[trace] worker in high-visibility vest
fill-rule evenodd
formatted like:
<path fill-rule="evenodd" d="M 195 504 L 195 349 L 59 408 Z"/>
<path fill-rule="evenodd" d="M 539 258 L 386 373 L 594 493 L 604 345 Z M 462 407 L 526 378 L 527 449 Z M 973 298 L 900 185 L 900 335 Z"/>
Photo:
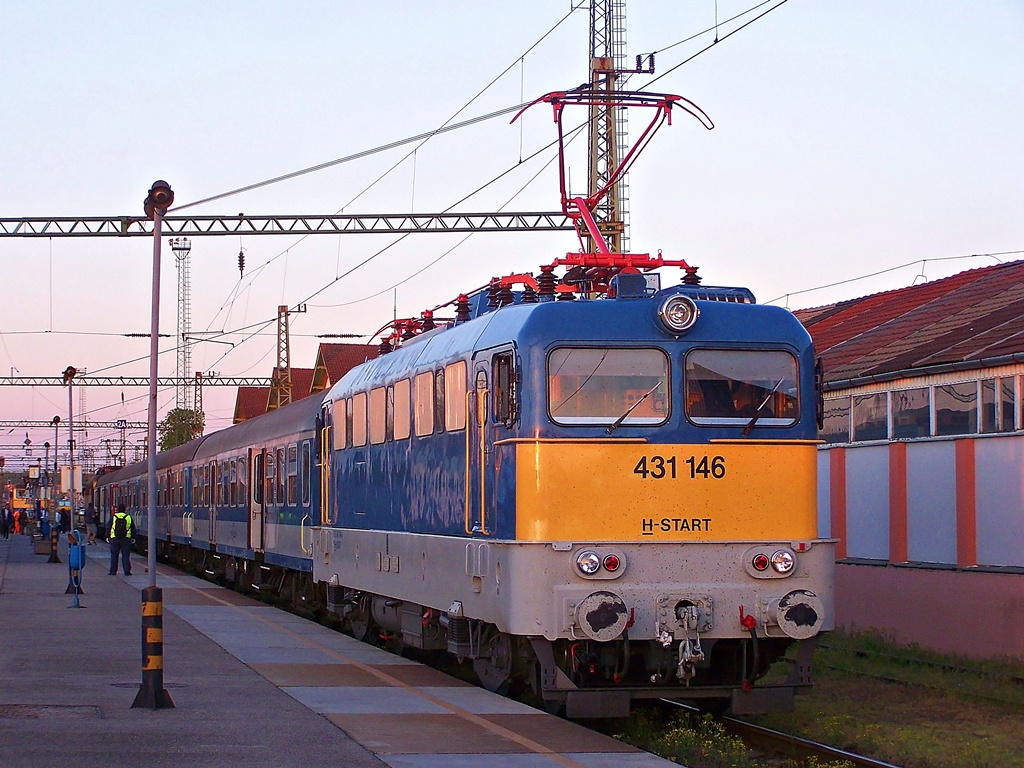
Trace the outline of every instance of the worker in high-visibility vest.
<path fill-rule="evenodd" d="M 116 575 L 119 555 L 121 559 L 123 572 L 127 576 L 131 576 L 130 545 L 134 535 L 132 518 L 126 511 L 125 505 L 120 503 L 110 522 L 109 540 L 110 546 L 110 564 L 109 575 Z"/>

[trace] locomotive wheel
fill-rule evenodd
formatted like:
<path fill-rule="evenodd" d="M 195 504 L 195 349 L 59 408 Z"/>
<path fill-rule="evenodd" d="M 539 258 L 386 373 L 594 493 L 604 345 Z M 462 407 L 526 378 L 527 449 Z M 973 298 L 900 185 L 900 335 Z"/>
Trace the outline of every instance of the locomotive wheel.
<path fill-rule="evenodd" d="M 373 627 L 372 619 L 367 611 L 366 612 L 361 604 L 359 609 L 350 614 L 348 621 L 354 638 L 361 641 L 373 644 L 376 637 Z"/>
<path fill-rule="evenodd" d="M 513 639 L 509 635 L 502 633 L 496 633 L 485 645 L 481 650 L 481 655 L 473 660 L 473 667 L 484 688 L 495 693 L 505 694 L 508 690 L 511 680 L 513 667 L 514 645 Z"/>

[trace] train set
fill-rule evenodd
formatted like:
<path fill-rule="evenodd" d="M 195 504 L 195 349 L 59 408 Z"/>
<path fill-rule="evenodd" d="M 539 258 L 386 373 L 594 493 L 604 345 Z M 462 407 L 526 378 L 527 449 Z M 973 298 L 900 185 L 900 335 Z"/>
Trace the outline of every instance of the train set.
<path fill-rule="evenodd" d="M 157 455 L 156 552 L 224 581 L 284 595 L 300 606 L 332 615 L 362 640 L 450 653 L 471 662 L 483 685 L 492 690 L 529 685 L 552 710 L 564 707 L 571 718 L 626 715 L 633 700 L 658 697 L 749 713 L 791 708 L 793 694 L 810 684 L 810 655 L 818 634 L 833 627 L 834 542 L 818 537 L 816 476 L 821 387 L 810 336 L 787 309 L 756 304 L 748 289 L 704 287 L 688 265 L 645 255 L 609 253 L 600 241 L 597 253 L 569 254 L 531 274 L 509 275 L 456 300 L 450 320 L 423 317 L 395 322 L 377 357 L 350 370 L 328 390 Z M 96 477 L 92 496 L 104 517 L 125 502 L 140 532 L 148 530 L 147 465 L 141 462 Z M 563 206 L 599 242 L 592 200 L 570 199 L 563 186 Z M 793 642 L 798 644 L 793 672 L 783 681 L 767 685 L 760 679 Z M 662 288 L 656 266 L 684 266 L 683 282 Z"/>

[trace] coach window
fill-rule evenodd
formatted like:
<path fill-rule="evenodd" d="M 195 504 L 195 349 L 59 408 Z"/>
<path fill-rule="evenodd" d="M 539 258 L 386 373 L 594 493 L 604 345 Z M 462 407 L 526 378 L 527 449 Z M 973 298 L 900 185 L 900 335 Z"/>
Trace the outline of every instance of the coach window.
<path fill-rule="evenodd" d="M 758 426 L 790 426 L 798 419 L 797 359 L 791 354 L 780 350 L 728 350 L 696 349 L 687 354 L 684 365 L 684 385 L 686 416 L 692 423 L 703 425 L 746 426 L 756 414 Z"/>
<path fill-rule="evenodd" d="M 394 388 L 394 440 L 403 440 L 409 438 L 411 430 L 410 418 L 411 404 L 411 380 L 403 379 L 395 383 Z"/>
<path fill-rule="evenodd" d="M 465 362 L 459 361 L 445 367 L 445 430 L 450 431 L 464 429 L 466 420 L 466 402 L 467 370 Z"/>
<path fill-rule="evenodd" d="M 298 450 L 297 445 L 289 445 L 287 449 L 287 503 L 293 506 L 297 504 L 298 494 Z"/>
<path fill-rule="evenodd" d="M 386 418 L 386 393 L 383 387 L 372 389 L 369 398 L 369 439 L 371 444 L 382 444 L 385 440 L 386 430 L 385 426 Z"/>
<path fill-rule="evenodd" d="M 269 506 L 275 504 L 274 493 L 275 469 L 275 457 L 272 449 L 265 452 L 265 487 L 264 504 Z"/>
<path fill-rule="evenodd" d="M 301 494 L 303 506 L 309 506 L 311 497 L 311 447 L 309 441 L 302 443 L 301 460 L 301 486 L 302 490 Z"/>
<path fill-rule="evenodd" d="M 555 423 L 574 426 L 611 424 L 650 426 L 664 423 L 669 417 L 669 379 L 668 358 L 662 351 L 654 349 L 594 348 L 561 348 L 553 350 L 548 358 L 548 407 L 550 416 Z"/>
<path fill-rule="evenodd" d="M 367 397 L 366 393 L 358 393 L 352 399 L 352 437 L 351 446 L 358 447 L 366 445 L 367 439 Z"/>
<path fill-rule="evenodd" d="M 245 457 L 238 459 L 238 501 L 240 506 L 245 506 L 247 498 L 247 461 Z"/>
<path fill-rule="evenodd" d="M 426 372 L 417 375 L 414 380 L 414 424 L 415 434 L 419 437 L 431 434 L 433 430 L 434 403 L 433 392 L 433 372 Z"/>
<path fill-rule="evenodd" d="M 238 489 L 237 482 L 238 478 L 237 473 L 237 460 L 233 459 L 230 462 L 230 468 L 229 487 L 230 495 L 229 504 L 232 506 L 236 506 L 238 501 Z"/>
<path fill-rule="evenodd" d="M 286 502 L 285 489 L 285 481 L 287 468 L 285 462 L 285 451 L 282 447 L 277 450 L 277 480 L 276 503 L 281 506 Z"/>
<path fill-rule="evenodd" d="M 346 402 L 343 398 L 332 403 L 332 411 L 333 431 L 332 446 L 334 450 L 343 450 L 346 446 L 346 435 L 349 430 L 346 429 L 347 419 L 347 411 Z"/>
<path fill-rule="evenodd" d="M 494 409 L 494 420 L 510 428 L 514 425 L 516 413 L 516 398 L 514 362 L 512 353 L 502 353 L 494 357 L 493 363 Z"/>

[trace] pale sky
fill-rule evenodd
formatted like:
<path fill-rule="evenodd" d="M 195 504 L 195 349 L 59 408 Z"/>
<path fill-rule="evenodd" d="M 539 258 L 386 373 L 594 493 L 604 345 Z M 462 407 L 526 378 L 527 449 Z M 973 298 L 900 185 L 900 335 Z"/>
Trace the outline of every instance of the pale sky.
<path fill-rule="evenodd" d="M 994 263 L 1024 252 L 1024 48 L 1024 2 L 791 0 L 677 69 L 667 72 L 714 41 L 714 32 L 671 46 L 716 24 L 715 0 L 630 0 L 627 5 L 627 59 L 657 50 L 656 74 L 632 77 L 629 87 L 680 94 L 700 105 L 716 124 L 710 132 L 681 112 L 656 137 L 629 177 L 632 250 L 688 259 L 708 284 L 745 285 L 761 300 L 802 308 L 890 289 Z M 391 2 L 0 2 L 0 216 L 137 215 L 152 181 L 167 179 L 179 205 L 419 134 L 586 81 L 589 13 L 563 0 Z M 394 315 L 410 317 L 504 273 L 531 271 L 578 246 L 572 233 L 520 234 L 409 237 L 341 280 L 335 278 L 392 242 L 383 236 L 192 238 L 192 331 L 232 330 L 275 318 L 277 305 L 307 302 L 307 313 L 292 317 L 292 366 L 312 367 L 320 333 L 373 333 Z M 57 376 L 69 365 L 97 374 L 147 376 L 149 340 L 119 335 L 150 330 L 151 239 L 0 239 L 0 373 Z M 192 210 L 208 214 L 432 213 L 451 206 L 556 138 L 549 107 L 537 106 L 513 126 L 503 117 L 434 138 L 409 155 L 412 145 Z M 558 209 L 557 168 L 549 150 L 457 207 L 466 212 Z M 193 369 L 235 376 L 269 376 L 276 357 L 273 321 L 260 336 L 237 333 L 193 347 Z M 0 394 L 0 420 L 67 418 L 66 390 L 5 388 Z M 146 389 L 89 389 L 85 396 L 89 419 L 146 421 Z M 166 246 L 162 263 L 161 333 L 176 332 L 177 271 Z M 230 424 L 234 389 L 206 388 L 207 431 Z M 569 171 L 577 193 L 586 182 L 582 142 L 575 143 Z M 0 431 L 0 453 L 16 456 L 26 430 Z M 718 0 L 720 23 L 760 2 Z M 163 339 L 160 375 L 175 375 L 174 339 Z M 720 28 L 719 38 L 779 2 L 775 0 Z M 885 274 L 823 290 L 808 290 L 884 270 Z M 634 109 L 629 127 L 637 135 L 649 116 Z M 161 415 L 175 403 L 170 389 L 160 394 Z M 94 429 L 88 439 L 97 445 L 114 434 Z M 246 275 L 239 281 L 238 249 L 246 253 Z M 39 430 L 33 441 L 53 440 L 53 430 Z M 585 118 L 570 111 L 567 126 Z"/>

